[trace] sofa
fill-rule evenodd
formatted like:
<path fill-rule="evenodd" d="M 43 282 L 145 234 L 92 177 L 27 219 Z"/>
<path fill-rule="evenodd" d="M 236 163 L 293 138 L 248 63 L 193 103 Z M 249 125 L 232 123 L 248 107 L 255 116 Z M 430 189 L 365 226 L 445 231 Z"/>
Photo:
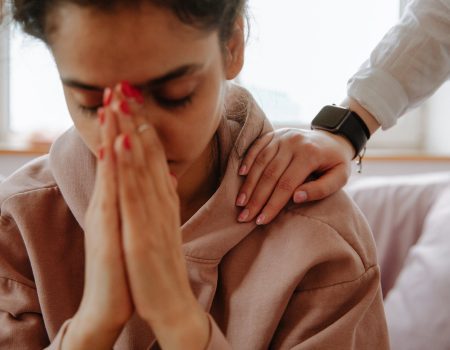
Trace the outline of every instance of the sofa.
<path fill-rule="evenodd" d="M 404 176 L 369 177 L 353 180 L 346 186 L 346 190 L 358 205 L 366 217 L 372 229 L 377 247 L 378 256 L 381 269 L 383 293 L 392 349 L 397 350 L 419 350 L 428 349 L 439 350 L 450 349 L 450 169 L 449 172 Z"/>

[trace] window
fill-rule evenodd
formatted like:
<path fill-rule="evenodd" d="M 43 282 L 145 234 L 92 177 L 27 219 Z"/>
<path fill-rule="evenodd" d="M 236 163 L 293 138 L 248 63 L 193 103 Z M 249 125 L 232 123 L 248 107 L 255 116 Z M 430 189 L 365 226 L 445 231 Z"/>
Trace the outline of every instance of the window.
<path fill-rule="evenodd" d="M 242 83 L 249 88 L 260 101 L 264 109 L 275 121 L 283 124 L 300 123 L 308 124 L 312 118 L 324 104 L 341 102 L 346 95 L 346 81 L 355 72 L 384 34 L 399 19 L 399 0 L 379 0 L 375 2 L 367 0 L 353 0 L 337 1 L 327 0 L 305 1 L 280 0 L 276 2 L 272 0 L 252 0 L 251 5 L 251 34 L 246 54 L 246 65 L 241 78 Z"/>
<path fill-rule="evenodd" d="M 10 103 L 9 108 L 10 115 L 9 128 L 14 133 L 23 133 L 31 131 L 38 132 L 44 131 L 52 135 L 66 129 L 72 124 L 66 106 L 61 83 L 53 58 L 45 45 L 36 39 L 23 35 L 19 29 L 15 27 L 11 29 L 10 44 L 9 99 Z"/>
<path fill-rule="evenodd" d="M 342 1 L 324 0 L 306 1 L 284 0 L 250 0 L 250 35 L 246 55 L 246 63 L 239 81 L 252 92 L 276 126 L 306 126 L 324 104 L 338 103 L 345 97 L 347 80 L 367 57 L 386 31 L 398 20 L 400 11 L 408 0 L 346 0 Z M 12 133 L 19 134 L 42 131 L 53 134 L 60 132 L 71 125 L 55 65 L 46 47 L 41 43 L 24 35 L 16 28 L 10 28 L 9 32 L 4 29 L 0 33 L 0 103 L 0 138 Z M 425 133 L 423 129 L 426 107 L 413 111 L 411 117 L 401 118 L 400 123 L 404 125 L 376 135 L 371 142 L 371 147 L 388 148 L 423 149 Z"/>

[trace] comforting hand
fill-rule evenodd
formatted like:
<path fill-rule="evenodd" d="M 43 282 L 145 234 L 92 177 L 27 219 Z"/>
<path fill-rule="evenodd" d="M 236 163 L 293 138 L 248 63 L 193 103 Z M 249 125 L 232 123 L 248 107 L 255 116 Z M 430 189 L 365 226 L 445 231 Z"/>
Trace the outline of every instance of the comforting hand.
<path fill-rule="evenodd" d="M 282 129 L 266 134 L 257 140 L 249 150 L 242 162 L 238 175 L 247 176 L 236 200 L 236 206 L 244 207 L 237 220 L 241 222 L 248 222 L 256 218 L 257 224 L 267 224 L 274 219 L 291 198 L 297 203 L 322 199 L 337 191 L 346 184 L 351 172 L 351 161 L 354 155 L 354 151 L 350 143 L 342 137 L 323 131 L 317 131 L 294 129 Z"/>

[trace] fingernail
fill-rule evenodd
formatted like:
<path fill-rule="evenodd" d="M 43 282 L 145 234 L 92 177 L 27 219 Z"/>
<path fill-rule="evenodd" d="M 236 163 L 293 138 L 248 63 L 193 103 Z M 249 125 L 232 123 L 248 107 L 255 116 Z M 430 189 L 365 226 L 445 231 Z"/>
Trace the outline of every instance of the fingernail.
<path fill-rule="evenodd" d="M 240 214 L 238 218 L 239 223 L 240 222 L 244 222 L 248 217 L 250 213 L 248 209 L 244 209 Z"/>
<path fill-rule="evenodd" d="M 105 122 L 105 112 L 104 108 L 100 108 L 98 111 L 99 121 L 100 125 L 103 125 Z"/>
<path fill-rule="evenodd" d="M 101 161 L 102 160 L 104 159 L 105 151 L 103 147 L 101 147 L 102 148 L 99 148 L 98 153 L 98 157 Z"/>
<path fill-rule="evenodd" d="M 245 204 L 246 199 L 246 195 L 245 193 L 241 193 L 238 197 L 236 204 L 238 206 L 244 206 Z"/>
<path fill-rule="evenodd" d="M 124 95 L 128 98 L 134 98 L 139 104 L 143 104 L 144 101 L 143 96 L 140 90 L 132 86 L 129 82 L 125 81 L 121 83 L 121 90 Z"/>
<path fill-rule="evenodd" d="M 112 100 L 112 90 L 110 88 L 106 88 L 104 92 L 103 101 L 103 105 L 106 107 L 110 105 Z"/>
<path fill-rule="evenodd" d="M 247 167 L 248 166 L 244 165 L 240 168 L 239 173 L 239 175 L 246 175 L 247 169 Z"/>
<path fill-rule="evenodd" d="M 129 106 L 127 102 L 125 101 L 121 101 L 119 107 L 122 112 L 126 115 L 130 115 L 131 113 L 130 107 Z"/>
<path fill-rule="evenodd" d="M 264 216 L 266 215 L 262 214 L 261 215 L 260 214 L 256 220 L 256 224 L 259 225 L 263 225 L 266 217 Z"/>
<path fill-rule="evenodd" d="M 307 193 L 304 191 L 299 191 L 294 194 L 294 198 L 293 198 L 295 203 L 301 203 L 307 200 Z"/>
<path fill-rule="evenodd" d="M 127 150 L 131 150 L 132 144 L 131 146 L 131 141 L 129 135 L 125 135 L 124 139 L 123 140 L 123 147 Z"/>

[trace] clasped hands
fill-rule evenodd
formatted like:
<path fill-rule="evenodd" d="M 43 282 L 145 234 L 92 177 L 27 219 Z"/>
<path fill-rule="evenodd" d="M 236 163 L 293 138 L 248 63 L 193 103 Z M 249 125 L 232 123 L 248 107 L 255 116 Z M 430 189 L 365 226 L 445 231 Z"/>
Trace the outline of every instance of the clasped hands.
<path fill-rule="evenodd" d="M 198 303 L 190 287 L 183 253 L 180 224 L 179 201 L 176 189 L 176 181 L 170 173 L 163 147 L 155 130 L 146 120 L 142 107 L 144 100 L 140 92 L 127 83 L 122 83 L 111 89 L 106 89 L 104 95 L 104 106 L 98 112 L 101 146 L 98 151 L 97 171 L 94 191 L 85 218 L 85 243 L 86 263 L 84 293 L 79 309 L 70 324 L 63 341 L 63 349 L 93 348 L 100 349 L 111 349 L 124 326 L 135 311 L 152 329 L 162 349 L 188 348 L 199 349 L 206 345 L 209 335 L 209 325 L 207 316 Z"/>

